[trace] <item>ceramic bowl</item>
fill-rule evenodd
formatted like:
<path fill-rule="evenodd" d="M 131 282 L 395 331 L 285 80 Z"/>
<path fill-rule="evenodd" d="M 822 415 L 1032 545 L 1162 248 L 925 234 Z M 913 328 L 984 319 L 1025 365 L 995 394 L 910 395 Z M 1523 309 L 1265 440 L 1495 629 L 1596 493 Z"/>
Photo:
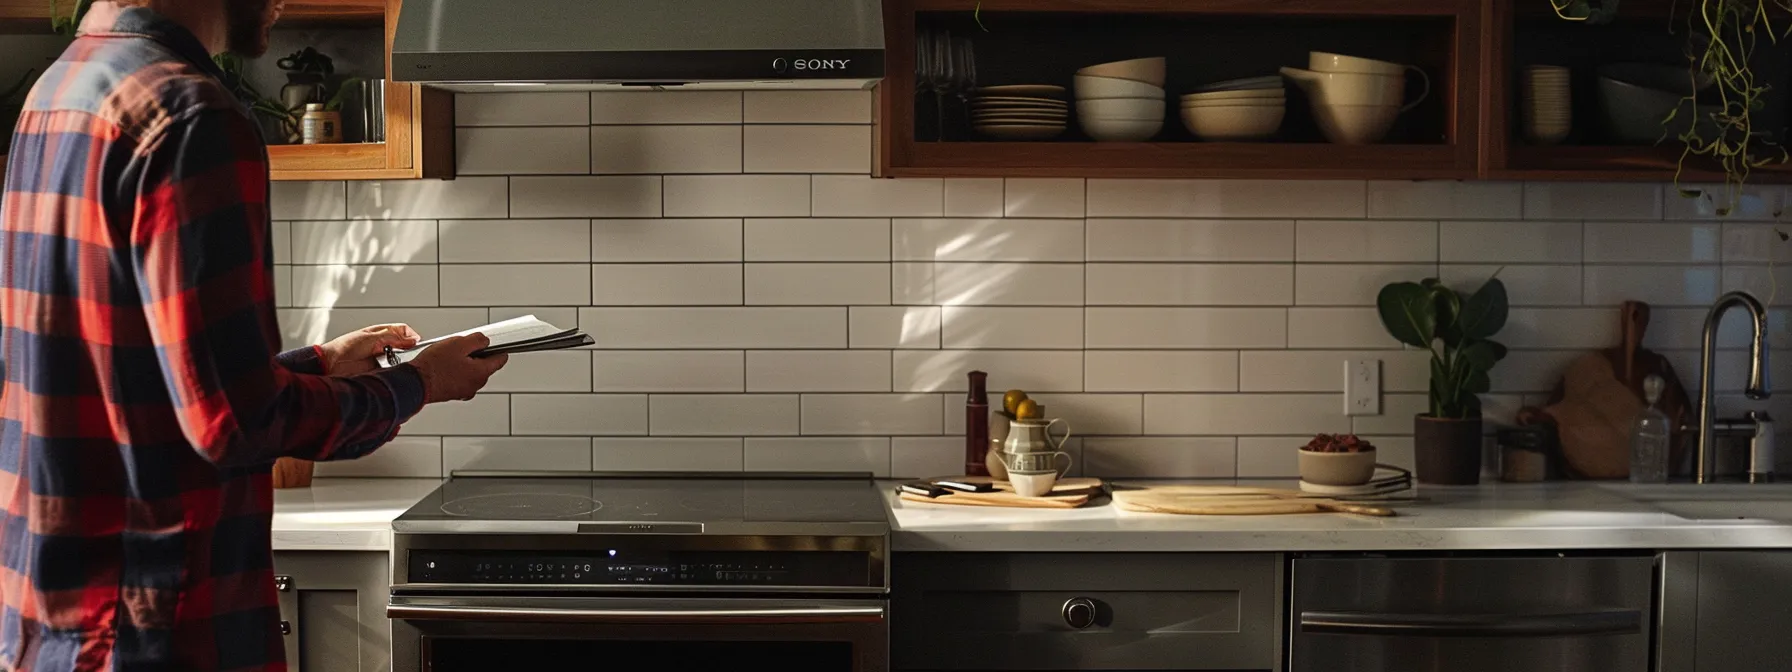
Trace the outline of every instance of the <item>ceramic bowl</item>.
<path fill-rule="evenodd" d="M 1126 79 L 1149 84 L 1161 88 L 1165 85 L 1167 68 L 1165 57 L 1150 57 L 1092 65 L 1078 70 L 1075 74 Z"/>
<path fill-rule="evenodd" d="M 1281 97 L 1274 98 L 1231 99 L 1204 101 L 1185 101 L 1181 103 L 1180 108 L 1186 110 L 1191 108 L 1212 107 L 1236 107 L 1240 106 L 1253 107 L 1283 107 L 1286 103 L 1286 99 Z"/>
<path fill-rule="evenodd" d="M 1403 74 L 1405 68 L 1403 64 L 1326 52 L 1314 51 L 1309 53 L 1309 70 L 1321 72 L 1346 73 L 1363 73 L 1393 75 Z"/>
<path fill-rule="evenodd" d="M 1301 480 L 1315 485 L 1352 486 L 1367 484 L 1374 476 L 1377 455 L 1376 451 L 1349 453 L 1331 453 L 1317 452 L 1300 449 L 1298 453 L 1298 469 Z"/>
<path fill-rule="evenodd" d="M 1272 106 L 1249 105 L 1245 106 L 1211 106 L 1187 108 L 1182 110 L 1182 118 L 1189 131 L 1202 140 L 1213 141 L 1234 141 L 1258 139 L 1274 135 L 1279 129 L 1284 119 L 1286 108 L 1282 105 Z"/>
<path fill-rule="evenodd" d="M 1716 106 L 1693 106 L 1680 94 L 1645 87 L 1601 76 L 1597 84 L 1607 135 L 1616 142 L 1645 145 L 1673 139 L 1693 128 L 1696 122 L 1705 138 L 1713 137 L 1718 129 L 1708 115 Z M 1662 124 L 1671 113 L 1675 117 L 1667 125 Z"/>
<path fill-rule="evenodd" d="M 1393 75 L 1315 72 L 1283 67 L 1282 72 L 1294 80 L 1316 105 L 1402 105 L 1405 98 L 1405 75 Z"/>
<path fill-rule="evenodd" d="M 1076 103 L 1076 112 L 1079 117 L 1091 117 L 1107 119 L 1132 120 L 1162 120 L 1167 110 L 1164 99 L 1136 98 L 1115 98 L 1113 99 L 1081 100 Z"/>
<path fill-rule="evenodd" d="M 1074 76 L 1075 97 L 1080 100 L 1127 98 L 1165 98 L 1165 92 L 1161 87 L 1128 79 L 1086 75 L 1079 75 Z"/>
<path fill-rule="evenodd" d="M 1373 144 L 1382 140 L 1391 129 L 1399 114 L 1399 107 L 1391 105 L 1327 105 L 1313 104 L 1312 109 L 1315 120 L 1326 138 L 1334 144 L 1353 145 Z"/>
<path fill-rule="evenodd" d="M 1670 93 L 1683 97 L 1691 95 L 1710 86 L 1714 80 L 1704 73 L 1694 77 L 1686 66 L 1670 66 L 1634 63 L 1623 63 L 1603 66 L 1598 69 L 1598 76 L 1636 86 Z"/>
<path fill-rule="evenodd" d="M 1164 122 L 1163 117 L 1153 120 L 1110 119 L 1084 116 L 1079 116 L 1078 122 L 1084 133 L 1094 140 L 1106 142 L 1139 142 L 1151 139 L 1161 132 Z"/>
<path fill-rule="evenodd" d="M 1282 77 L 1275 75 L 1269 75 L 1213 82 L 1196 87 L 1193 91 L 1200 93 L 1223 91 L 1265 89 L 1282 89 L 1285 83 Z"/>
<path fill-rule="evenodd" d="M 1194 93 L 1186 94 L 1179 98 L 1185 104 L 1198 101 L 1234 101 L 1252 99 L 1284 98 L 1286 94 L 1282 87 L 1274 88 L 1234 90 Z"/>

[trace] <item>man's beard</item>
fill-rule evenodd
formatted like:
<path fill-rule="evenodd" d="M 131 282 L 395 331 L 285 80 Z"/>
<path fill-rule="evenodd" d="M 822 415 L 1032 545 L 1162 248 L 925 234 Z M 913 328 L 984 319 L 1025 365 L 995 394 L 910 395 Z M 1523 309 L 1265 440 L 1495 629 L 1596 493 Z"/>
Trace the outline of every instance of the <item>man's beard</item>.
<path fill-rule="evenodd" d="M 223 4 L 227 29 L 226 46 L 228 51 L 244 58 L 256 58 L 265 54 L 269 46 L 266 21 L 270 0 L 226 0 Z"/>

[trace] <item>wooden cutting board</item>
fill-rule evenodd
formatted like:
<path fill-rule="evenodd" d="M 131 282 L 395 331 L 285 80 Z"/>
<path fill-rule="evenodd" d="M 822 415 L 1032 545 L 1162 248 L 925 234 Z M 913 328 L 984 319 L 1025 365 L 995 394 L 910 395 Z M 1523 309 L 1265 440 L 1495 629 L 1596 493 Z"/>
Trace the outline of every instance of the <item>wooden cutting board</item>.
<path fill-rule="evenodd" d="M 905 501 L 924 503 L 992 507 L 1055 509 L 1074 509 L 1086 504 L 1091 497 L 1086 494 L 1044 497 L 1024 497 L 1011 492 L 969 493 L 960 492 L 931 498 L 902 491 L 900 498 Z"/>
<path fill-rule="evenodd" d="M 1383 507 L 1305 496 L 1297 491 L 1219 486 L 1160 486 L 1133 490 L 1117 490 L 1112 496 L 1122 509 L 1130 511 L 1195 515 L 1268 515 L 1336 512 L 1381 517 L 1394 516 L 1394 510 Z"/>
<path fill-rule="evenodd" d="M 1650 317 L 1649 305 L 1631 300 L 1620 307 L 1620 343 L 1614 347 L 1579 357 L 1569 365 L 1548 406 L 1540 410 L 1556 427 L 1564 464 L 1572 475 L 1589 479 L 1622 479 L 1629 474 L 1629 439 L 1635 419 L 1645 407 L 1642 389 L 1644 380 L 1650 375 L 1659 375 L 1666 381 L 1659 407 L 1677 427 L 1685 424 L 1690 405 L 1685 389 L 1667 358 L 1641 347 Z M 1685 442 L 1676 440 L 1671 458 L 1673 465 L 1684 464 Z M 1521 424 L 1528 424 L 1534 414 L 1527 409 L 1519 415 Z"/>
<path fill-rule="evenodd" d="M 1101 492 L 1105 484 L 1100 478 L 1064 478 L 1058 480 L 1054 485 L 1051 491 L 1051 496 L 1059 496 L 1075 494 L 1083 494 L 1094 495 Z M 949 480 L 957 482 L 973 484 L 990 484 L 1000 490 L 1007 492 L 1014 492 L 1014 487 L 1010 482 L 986 476 L 963 476 L 937 480 Z"/>

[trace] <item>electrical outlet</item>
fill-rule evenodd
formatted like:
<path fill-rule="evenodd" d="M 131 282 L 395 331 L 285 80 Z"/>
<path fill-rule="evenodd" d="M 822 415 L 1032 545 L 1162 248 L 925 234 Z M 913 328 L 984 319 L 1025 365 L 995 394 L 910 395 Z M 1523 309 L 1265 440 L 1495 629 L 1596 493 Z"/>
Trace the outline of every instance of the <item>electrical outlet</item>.
<path fill-rule="evenodd" d="M 1345 416 L 1373 416 L 1381 414 L 1381 382 L 1380 359 L 1353 359 L 1345 361 Z"/>

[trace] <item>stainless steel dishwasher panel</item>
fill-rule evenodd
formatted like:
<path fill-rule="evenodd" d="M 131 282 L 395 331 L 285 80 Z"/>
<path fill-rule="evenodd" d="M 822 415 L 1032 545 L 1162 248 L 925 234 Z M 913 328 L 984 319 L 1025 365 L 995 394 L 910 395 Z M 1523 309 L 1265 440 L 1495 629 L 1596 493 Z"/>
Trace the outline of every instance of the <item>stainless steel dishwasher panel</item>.
<path fill-rule="evenodd" d="M 1449 670 L 1453 672 L 1647 672 L 1653 597 L 1654 557 L 1632 557 L 1445 557 L 1441 558 L 1303 557 L 1292 562 L 1290 669 L 1296 672 L 1405 672 L 1415 670 Z"/>

